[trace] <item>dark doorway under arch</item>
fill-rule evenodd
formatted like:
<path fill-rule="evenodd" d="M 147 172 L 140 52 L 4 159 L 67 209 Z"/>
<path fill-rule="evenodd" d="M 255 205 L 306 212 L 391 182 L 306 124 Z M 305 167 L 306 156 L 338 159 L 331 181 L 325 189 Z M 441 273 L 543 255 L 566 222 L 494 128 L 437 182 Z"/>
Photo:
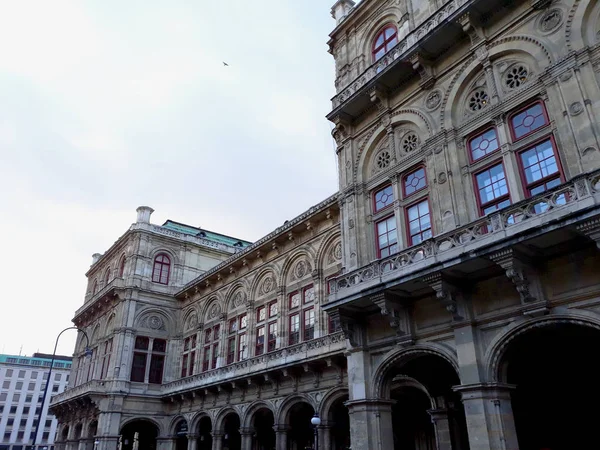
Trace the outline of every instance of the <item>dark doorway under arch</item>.
<path fill-rule="evenodd" d="M 187 450 L 188 444 L 188 440 L 187 436 L 189 432 L 188 427 L 187 421 L 182 419 L 177 424 L 175 428 L 175 450 Z"/>
<path fill-rule="evenodd" d="M 348 409 L 344 403 L 349 400 L 347 395 L 336 400 L 331 406 L 327 420 L 327 424 L 330 428 L 330 446 L 331 450 L 346 450 L 351 447 L 350 436 L 350 425 Z"/>
<path fill-rule="evenodd" d="M 314 408 L 309 404 L 304 402 L 300 402 L 291 407 L 289 414 L 289 420 L 290 428 L 288 432 L 288 450 L 303 450 L 306 448 L 312 448 L 314 437 L 314 431 L 311 423 L 311 419 L 314 415 Z"/>
<path fill-rule="evenodd" d="M 121 432 L 121 450 L 133 450 L 134 446 L 140 450 L 156 450 L 157 446 L 156 439 L 158 435 L 158 428 L 151 422 L 147 420 L 137 420 L 129 423 L 122 427 Z"/>
<path fill-rule="evenodd" d="M 223 450 L 241 450 L 240 420 L 238 415 L 232 412 L 225 416 L 223 423 Z"/>
<path fill-rule="evenodd" d="M 205 416 L 200 419 L 198 426 L 198 441 L 197 439 L 198 450 L 212 450 L 212 423 L 210 417 Z"/>
<path fill-rule="evenodd" d="M 253 423 L 254 433 L 252 442 L 252 450 L 275 450 L 276 441 L 275 432 L 273 428 L 274 424 L 274 416 L 271 410 L 263 408 L 254 413 Z"/>
<path fill-rule="evenodd" d="M 600 368 L 594 358 L 600 345 L 600 331 L 581 325 L 557 323 L 533 329 L 514 339 L 503 356 L 500 365 L 502 381 L 517 386 L 511 395 L 517 435 L 520 450 L 537 450 L 546 448 L 553 450 L 570 450 L 578 448 L 596 448 L 598 444 L 596 427 L 600 420 L 600 411 L 594 407 L 600 400 Z"/>

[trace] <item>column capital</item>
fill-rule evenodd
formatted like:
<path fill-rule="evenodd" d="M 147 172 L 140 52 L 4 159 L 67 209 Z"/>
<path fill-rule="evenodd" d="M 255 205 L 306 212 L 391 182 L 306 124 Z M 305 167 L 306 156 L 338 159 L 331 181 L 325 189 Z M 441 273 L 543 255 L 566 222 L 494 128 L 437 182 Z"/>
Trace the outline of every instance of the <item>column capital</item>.
<path fill-rule="evenodd" d="M 480 399 L 506 399 L 510 400 L 510 394 L 516 387 L 516 385 L 501 383 L 479 383 L 475 384 L 454 386 L 452 389 L 456 392 L 460 393 L 463 401 L 465 400 Z"/>

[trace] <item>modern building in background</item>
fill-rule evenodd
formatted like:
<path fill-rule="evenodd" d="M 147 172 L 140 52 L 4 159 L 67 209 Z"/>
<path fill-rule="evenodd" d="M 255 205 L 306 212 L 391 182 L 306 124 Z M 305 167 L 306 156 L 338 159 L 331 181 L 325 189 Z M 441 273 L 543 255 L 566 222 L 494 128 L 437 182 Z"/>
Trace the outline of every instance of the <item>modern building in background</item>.
<path fill-rule="evenodd" d="M 99 450 L 299 450 L 314 446 L 311 416 L 321 416 L 316 432 L 320 450 L 520 450 L 596 448 L 600 410 L 599 369 L 594 359 L 600 344 L 600 2 L 594 0 L 365 0 L 337 0 L 331 12 L 336 21 L 329 43 L 336 70 L 331 114 L 339 161 L 339 192 L 252 244 L 170 221 L 161 226 L 150 224 L 151 208 L 139 208 L 137 221 L 104 255 L 95 255 L 84 303 L 72 320 L 90 335 L 95 357 L 84 360 L 85 341 L 78 340 L 72 374 L 74 387 L 53 398 L 52 409 L 61 422 L 56 442 L 63 450 L 90 450 L 95 438 Z"/>
<path fill-rule="evenodd" d="M 65 356 L 56 356 L 53 367 L 52 380 L 48 381 L 48 372 L 50 367 L 52 356 L 35 352 L 32 357 L 0 354 L 0 450 L 28 450 L 33 440 L 38 419 L 42 420 L 39 427 L 36 447 L 40 449 L 45 447 L 49 450 L 53 450 L 58 421 L 53 415 L 48 413 L 51 395 L 61 394 L 67 387 L 73 358 Z M 50 383 L 46 401 L 42 402 L 46 383 Z"/>

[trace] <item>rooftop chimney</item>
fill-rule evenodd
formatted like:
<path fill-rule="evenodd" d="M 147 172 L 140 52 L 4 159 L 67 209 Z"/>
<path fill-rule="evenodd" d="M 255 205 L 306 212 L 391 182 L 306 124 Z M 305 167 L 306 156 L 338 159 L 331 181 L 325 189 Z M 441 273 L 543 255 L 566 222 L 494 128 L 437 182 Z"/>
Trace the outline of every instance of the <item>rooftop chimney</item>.
<path fill-rule="evenodd" d="M 95 252 L 92 256 L 92 265 L 94 264 L 101 258 L 102 254 L 96 253 Z"/>
<path fill-rule="evenodd" d="M 355 5 L 355 2 L 352 0 L 337 0 L 332 7 L 331 12 L 332 17 L 336 20 L 336 25 L 339 25 L 347 16 Z"/>
<path fill-rule="evenodd" d="M 141 206 L 136 209 L 137 213 L 137 219 L 136 223 L 150 223 L 150 218 L 151 214 L 155 211 L 150 207 L 146 206 Z"/>

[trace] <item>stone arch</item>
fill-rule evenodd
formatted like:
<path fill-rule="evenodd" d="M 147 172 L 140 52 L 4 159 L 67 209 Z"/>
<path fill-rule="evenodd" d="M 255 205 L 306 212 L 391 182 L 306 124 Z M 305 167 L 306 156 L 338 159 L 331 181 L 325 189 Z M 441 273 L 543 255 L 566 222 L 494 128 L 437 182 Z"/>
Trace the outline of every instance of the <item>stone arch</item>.
<path fill-rule="evenodd" d="M 328 263 L 328 259 L 330 255 L 330 253 L 334 251 L 339 242 L 341 249 L 341 232 L 337 230 L 332 232 L 322 240 L 317 251 L 316 258 L 316 268 L 321 271 L 332 263 Z M 342 260 L 343 259 L 339 259 L 340 265 Z M 336 257 L 336 261 L 338 261 Z"/>
<path fill-rule="evenodd" d="M 221 299 L 217 295 L 213 295 L 207 300 L 205 306 L 202 311 L 201 316 L 203 323 L 207 323 L 211 321 L 215 320 L 224 312 L 223 303 Z"/>
<path fill-rule="evenodd" d="M 457 357 L 455 353 L 440 345 L 436 344 L 420 344 L 409 348 L 399 349 L 388 352 L 373 372 L 372 398 L 386 398 L 386 392 L 389 391 L 389 380 L 386 380 L 388 374 L 391 369 L 400 362 L 405 363 L 420 356 L 427 355 L 431 355 L 440 357 L 451 365 L 458 375 L 459 369 Z"/>
<path fill-rule="evenodd" d="M 485 372 L 487 380 L 491 382 L 497 382 L 500 378 L 500 361 L 513 340 L 533 329 L 554 324 L 570 324 L 588 327 L 600 330 L 600 316 L 592 312 L 579 310 L 575 312 L 563 312 L 556 314 L 511 323 L 504 328 L 490 343 L 483 359 Z"/>
<path fill-rule="evenodd" d="M 96 435 L 98 431 L 98 419 L 94 419 L 88 424 L 87 429 L 86 437 L 89 438 L 94 438 Z"/>
<path fill-rule="evenodd" d="M 252 428 L 252 421 L 254 418 L 255 413 L 262 409 L 266 409 L 272 412 L 275 418 L 275 411 L 272 405 L 265 401 L 261 400 L 257 400 L 249 405 L 244 414 L 241 420 L 242 427 L 248 428 Z"/>
<path fill-rule="evenodd" d="M 167 430 L 169 435 L 174 435 L 176 430 L 176 427 L 181 420 L 185 421 L 188 425 L 188 429 L 191 433 L 192 427 L 191 429 L 190 423 L 191 421 L 186 417 L 184 415 L 178 414 L 170 420 Z"/>
<path fill-rule="evenodd" d="M 179 264 L 179 259 L 174 251 L 166 247 L 162 246 L 159 246 L 151 250 L 149 257 L 150 263 L 153 264 L 154 260 L 158 255 L 162 254 L 166 254 L 170 258 L 172 269 L 174 265 Z"/>
<path fill-rule="evenodd" d="M 294 405 L 301 403 L 308 403 L 315 411 L 319 410 L 311 397 L 305 394 L 296 394 L 286 398 L 281 404 L 277 410 L 275 414 L 275 424 L 281 424 L 285 423 L 290 410 Z"/>
<path fill-rule="evenodd" d="M 114 328 L 115 314 L 113 311 L 108 317 L 105 324 L 103 336 L 107 337 L 108 336 L 113 333 L 112 332 Z"/>
<path fill-rule="evenodd" d="M 250 293 L 250 298 L 254 301 L 258 298 L 267 295 L 276 295 L 276 291 L 280 284 L 278 284 L 279 278 L 279 271 L 275 265 L 268 265 L 258 272 L 252 281 L 249 293 Z"/>
<path fill-rule="evenodd" d="M 451 81 L 443 99 L 440 111 L 440 121 L 442 129 L 457 125 L 453 114 L 455 109 L 461 106 L 456 103 L 463 97 L 467 87 L 483 69 L 482 61 L 485 56 L 492 60 L 510 53 L 517 53 L 527 54 L 532 58 L 538 62 L 540 70 L 551 64 L 556 58 L 554 54 L 549 50 L 550 46 L 537 37 L 526 35 L 512 35 L 497 40 L 490 44 L 487 55 L 483 55 L 481 60 L 476 54 L 472 56 L 462 66 Z M 539 59 L 536 55 L 541 52 L 544 57 Z"/>
<path fill-rule="evenodd" d="M 134 319 L 134 327 L 138 329 L 146 329 L 162 333 L 169 333 L 173 328 L 173 320 L 170 314 L 165 311 L 164 310 L 152 307 L 148 307 L 137 313 Z"/>
<path fill-rule="evenodd" d="M 131 423 L 138 421 L 145 422 L 149 422 L 157 428 L 159 436 L 164 435 L 164 428 L 162 423 L 154 419 L 147 416 L 132 416 L 122 420 L 119 427 L 119 430 L 122 430 L 123 428 Z"/>
<path fill-rule="evenodd" d="M 290 280 L 300 280 L 310 275 L 315 268 L 315 256 L 313 251 L 307 245 L 305 247 L 295 252 L 286 259 L 281 270 L 279 284 L 281 286 L 287 286 Z M 299 266 L 300 261 L 305 261 L 306 265 Z"/>
<path fill-rule="evenodd" d="M 211 427 L 214 421 L 212 417 L 205 411 L 199 411 L 193 415 L 189 421 L 189 429 L 191 433 L 195 433 L 198 428 L 200 424 L 200 422 L 204 417 L 208 417 L 211 422 Z"/>
<path fill-rule="evenodd" d="M 344 387 L 334 387 L 325 393 L 319 405 L 318 412 L 320 417 L 324 420 L 328 420 L 330 410 L 335 402 L 341 398 L 349 396 L 349 392 L 348 388 Z"/>
<path fill-rule="evenodd" d="M 438 406 L 436 401 L 430 394 L 427 388 L 420 382 L 414 378 L 407 376 L 403 376 L 397 381 L 399 386 L 399 387 L 416 389 L 426 395 L 429 400 L 431 406 L 434 410 Z"/>
<path fill-rule="evenodd" d="M 230 406 L 222 409 L 216 414 L 214 421 L 213 430 L 220 433 L 223 429 L 223 424 L 224 420 L 228 415 L 232 413 L 237 415 L 240 419 L 241 424 L 241 416 L 242 416 L 238 410 Z"/>
<path fill-rule="evenodd" d="M 225 305 L 225 312 L 228 312 L 241 306 L 245 304 L 249 299 L 247 286 L 246 282 L 240 280 L 235 283 L 228 291 L 225 297 L 226 298 Z"/>
<path fill-rule="evenodd" d="M 101 334 L 101 328 L 99 323 L 96 323 L 96 324 L 90 337 L 90 345 L 95 345 L 93 344 L 97 343 L 100 338 Z"/>
<path fill-rule="evenodd" d="M 593 20 L 593 10 L 598 7 L 598 3 L 590 0 L 575 0 L 568 14 L 565 29 L 565 36 L 568 52 L 581 49 L 588 45 L 592 45 L 593 39 L 590 39 L 590 32 L 597 32 L 597 30 L 590 29 L 590 20 Z"/>
<path fill-rule="evenodd" d="M 434 130 L 433 119 L 428 113 L 416 108 L 402 108 L 393 113 L 387 124 L 381 121 L 376 124 L 366 133 L 359 146 L 354 165 L 354 182 L 359 181 L 359 174 L 364 182 L 369 177 L 368 172 L 369 162 L 375 154 L 384 140 L 388 137 L 387 130 L 387 126 L 391 125 L 392 127 L 397 128 L 404 124 L 415 130 L 419 136 L 421 143 L 431 136 Z"/>
<path fill-rule="evenodd" d="M 366 25 L 368 32 L 362 34 L 362 41 L 359 46 L 362 50 L 362 54 L 365 55 L 366 63 L 366 68 L 375 62 L 372 59 L 372 45 L 378 33 L 388 24 L 393 24 L 399 33 L 400 33 L 402 17 L 399 13 L 397 7 L 391 6 L 384 9 L 377 18 L 373 20 Z"/>
<path fill-rule="evenodd" d="M 195 330 L 198 324 L 198 315 L 196 307 L 192 306 L 185 311 L 183 315 L 183 331 L 186 332 L 190 331 Z"/>

